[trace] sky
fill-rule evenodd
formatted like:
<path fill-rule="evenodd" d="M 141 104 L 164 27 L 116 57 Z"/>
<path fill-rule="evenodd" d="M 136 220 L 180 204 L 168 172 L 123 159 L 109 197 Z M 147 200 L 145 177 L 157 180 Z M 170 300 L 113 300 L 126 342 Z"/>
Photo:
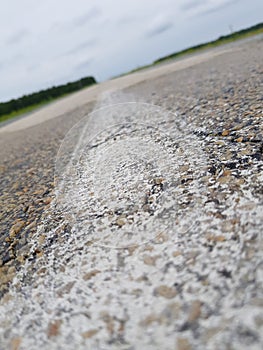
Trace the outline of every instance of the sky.
<path fill-rule="evenodd" d="M 76 80 L 86 76 L 94 76 L 97 81 L 103 81 L 112 77 L 153 61 L 163 56 L 194 45 L 215 39 L 222 35 L 262 22 L 263 18 L 263 0 L 134 0 L 130 1 L 118 0 L 47 0 L 43 1 L 29 0 L 0 0 L 0 103 L 42 89 Z"/>

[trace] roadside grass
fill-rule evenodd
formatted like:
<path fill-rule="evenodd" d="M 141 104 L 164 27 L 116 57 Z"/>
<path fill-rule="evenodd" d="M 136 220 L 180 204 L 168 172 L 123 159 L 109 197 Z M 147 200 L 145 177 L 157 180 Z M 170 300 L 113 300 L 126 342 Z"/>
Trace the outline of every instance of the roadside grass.
<path fill-rule="evenodd" d="M 43 107 L 67 96 L 74 93 L 75 91 L 67 93 L 65 93 L 58 97 L 50 98 L 44 101 L 20 109 L 4 115 L 0 115 L 0 123 L 16 117 L 22 116 L 25 114 L 27 114 L 35 111 Z"/>
<path fill-rule="evenodd" d="M 242 33 L 236 32 L 229 36 L 220 38 L 210 42 L 202 44 L 179 51 L 161 58 L 147 65 L 141 66 L 113 78 L 116 78 L 128 75 L 133 73 L 138 72 L 147 68 L 150 68 L 162 63 L 187 55 L 200 52 L 207 49 L 218 47 L 222 45 L 229 44 L 229 43 L 255 36 L 263 33 L 263 27 L 258 29 L 252 30 L 248 32 Z"/>
<path fill-rule="evenodd" d="M 32 112 L 41 107 L 51 103 L 72 93 L 76 92 L 93 85 L 97 83 L 95 78 L 91 76 L 87 76 L 76 81 L 66 83 L 61 85 L 49 87 L 49 88 L 28 94 L 20 97 L 16 99 L 12 99 L 8 101 L 4 102 L 0 102 L 0 123 L 8 120 L 12 118 L 18 117 Z"/>
<path fill-rule="evenodd" d="M 147 68 L 153 67 L 161 63 L 194 53 L 201 52 L 206 49 L 213 48 L 226 44 L 258 35 L 263 33 L 263 25 L 262 23 L 256 26 L 237 32 L 230 35 L 224 36 L 210 42 L 202 44 L 182 50 L 158 59 L 152 63 L 142 66 L 136 68 L 127 72 L 111 78 L 114 79 L 134 73 L 138 72 Z M 36 110 L 43 106 L 47 105 L 54 101 L 64 97 L 71 93 L 65 93 L 63 95 L 43 101 L 39 103 L 28 106 L 4 115 L 0 115 L 0 123 L 16 117 L 18 117 Z M 258 27 L 255 29 L 253 28 Z"/>
<path fill-rule="evenodd" d="M 155 65 L 168 60 L 173 59 L 186 54 L 190 54 L 204 50 L 209 48 L 213 48 L 233 42 L 238 41 L 236 40 L 244 39 L 258 35 L 263 33 L 263 28 L 262 28 L 246 33 L 234 33 L 232 36 L 224 38 L 220 38 L 214 41 L 198 45 L 199 46 L 189 48 L 164 57 L 154 61 L 152 65 Z"/>
<path fill-rule="evenodd" d="M 31 112 L 54 101 L 55 99 L 54 100 L 44 101 L 40 103 L 36 104 L 20 109 L 16 111 L 14 111 L 8 114 L 2 115 L 0 117 L 0 123 L 16 117 L 21 116 L 24 114 L 30 113 Z"/>

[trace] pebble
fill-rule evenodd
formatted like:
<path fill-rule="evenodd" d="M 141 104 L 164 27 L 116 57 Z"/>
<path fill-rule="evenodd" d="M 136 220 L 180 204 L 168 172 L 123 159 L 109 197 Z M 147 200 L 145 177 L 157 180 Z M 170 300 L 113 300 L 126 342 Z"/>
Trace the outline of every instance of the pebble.
<path fill-rule="evenodd" d="M 120 227 L 124 226 L 126 224 L 126 220 L 123 218 L 119 218 L 118 220 L 117 218 L 116 224 Z"/>
<path fill-rule="evenodd" d="M 60 329 L 62 322 L 61 320 L 57 320 L 52 322 L 51 322 L 48 327 L 47 334 L 48 338 L 50 338 L 58 336 L 60 332 Z"/>
<path fill-rule="evenodd" d="M 154 295 L 163 297 L 167 299 L 171 299 L 175 297 L 177 293 L 175 288 L 167 286 L 168 285 L 160 285 L 160 286 L 155 288 L 154 291 Z"/>
<path fill-rule="evenodd" d="M 51 203 L 52 199 L 51 197 L 46 197 L 44 200 L 44 204 L 47 205 Z"/>
<path fill-rule="evenodd" d="M 190 308 L 188 316 L 188 322 L 191 323 L 195 321 L 200 317 L 201 313 L 201 302 L 198 300 L 194 300 L 196 301 L 193 301 L 190 307 Z"/>
<path fill-rule="evenodd" d="M 20 349 L 21 341 L 22 343 L 22 338 L 20 337 L 15 337 L 17 338 L 13 338 L 11 342 L 11 350 L 18 350 Z"/>
<path fill-rule="evenodd" d="M 94 270 L 93 270 L 84 274 L 83 279 L 86 281 L 97 275 L 97 274 L 101 272 L 101 271 L 96 269 Z"/>
<path fill-rule="evenodd" d="M 179 337 L 177 339 L 177 345 L 176 350 L 191 350 L 192 348 L 187 338 Z"/>
<path fill-rule="evenodd" d="M 156 260 L 161 256 L 157 255 L 157 256 L 144 255 L 143 259 L 144 263 L 145 264 L 151 266 L 155 266 L 156 262 Z"/>
<path fill-rule="evenodd" d="M 99 332 L 98 331 L 97 329 L 92 329 L 90 330 L 89 330 L 85 332 L 82 333 L 82 337 L 86 339 L 88 339 L 92 337 Z"/>
<path fill-rule="evenodd" d="M 14 238 L 22 229 L 25 225 L 25 222 L 22 220 L 18 220 L 20 219 L 16 220 L 12 227 L 11 226 L 10 232 L 9 234 L 10 238 Z"/>
<path fill-rule="evenodd" d="M 228 136 L 230 132 L 229 130 L 225 130 L 222 132 L 222 136 Z"/>

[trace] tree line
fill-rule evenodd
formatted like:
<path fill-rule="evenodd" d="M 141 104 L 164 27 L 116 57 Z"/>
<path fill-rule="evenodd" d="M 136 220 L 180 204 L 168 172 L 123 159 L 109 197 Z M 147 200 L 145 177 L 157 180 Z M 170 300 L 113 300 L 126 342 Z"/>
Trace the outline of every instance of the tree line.
<path fill-rule="evenodd" d="M 77 91 L 83 88 L 91 85 L 96 83 L 95 77 L 89 76 L 74 82 L 70 82 L 66 84 L 52 87 L 41 91 L 22 96 L 22 97 L 5 102 L 0 103 L 0 116 L 9 114 L 15 111 L 18 111 L 24 108 L 42 103 L 42 102 L 49 101 L 62 96 L 69 93 Z"/>
<path fill-rule="evenodd" d="M 221 36 L 217 39 L 213 41 L 205 43 L 200 44 L 171 54 L 160 58 L 153 62 L 155 64 L 159 63 L 168 59 L 172 59 L 183 54 L 189 53 L 199 49 L 215 45 L 216 44 L 220 44 L 220 42 L 222 42 L 233 39 L 234 40 L 247 34 L 255 32 L 263 29 L 263 23 L 260 23 L 254 26 L 234 32 L 228 35 Z"/>

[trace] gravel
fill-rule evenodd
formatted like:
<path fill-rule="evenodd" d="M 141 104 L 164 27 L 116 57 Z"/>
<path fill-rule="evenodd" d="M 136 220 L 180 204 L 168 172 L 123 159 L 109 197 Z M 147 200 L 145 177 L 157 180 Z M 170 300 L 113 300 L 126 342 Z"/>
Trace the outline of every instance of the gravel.
<path fill-rule="evenodd" d="M 67 113 L 26 129 L 1 134 L 0 142 L 1 170 L 0 303 L 0 349 L 168 349 L 261 349 L 263 344 L 262 254 L 263 210 L 263 153 L 262 70 L 263 40 L 259 38 L 242 44 L 233 50 L 223 51 L 211 59 L 183 69 L 142 81 L 134 85 L 98 97 L 96 102 L 86 102 Z M 116 106 L 108 106 L 115 103 L 123 103 Z"/>

